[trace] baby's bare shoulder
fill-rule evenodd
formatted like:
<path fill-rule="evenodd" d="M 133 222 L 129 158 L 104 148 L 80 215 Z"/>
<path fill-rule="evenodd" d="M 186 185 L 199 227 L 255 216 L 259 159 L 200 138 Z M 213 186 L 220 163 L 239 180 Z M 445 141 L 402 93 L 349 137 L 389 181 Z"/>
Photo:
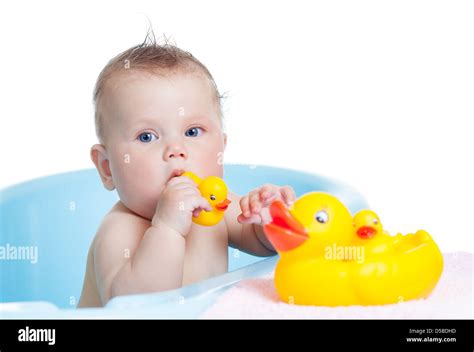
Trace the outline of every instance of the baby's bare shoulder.
<path fill-rule="evenodd" d="M 113 247 L 118 246 L 131 249 L 136 246 L 143 236 L 145 232 L 151 225 L 150 221 L 135 214 L 128 209 L 119 201 L 109 212 L 103 219 L 101 224 L 97 232 L 94 246 L 96 249 L 102 246 L 110 246 L 112 241 Z"/>
<path fill-rule="evenodd" d="M 149 221 L 133 213 L 129 210 L 119 201 L 109 212 L 103 219 L 90 248 L 88 257 L 85 282 L 80 306 L 99 305 L 108 300 L 103 297 L 109 297 L 111 282 L 117 273 L 130 257 L 132 257 L 142 238 L 145 232 L 151 225 Z"/>

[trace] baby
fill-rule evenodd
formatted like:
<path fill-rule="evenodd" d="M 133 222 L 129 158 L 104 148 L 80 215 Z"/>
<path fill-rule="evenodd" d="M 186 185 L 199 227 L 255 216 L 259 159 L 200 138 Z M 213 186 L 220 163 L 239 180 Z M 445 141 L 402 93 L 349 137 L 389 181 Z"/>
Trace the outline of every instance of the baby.
<path fill-rule="evenodd" d="M 221 98 L 213 78 L 205 66 L 189 53 L 169 44 L 161 44 L 146 42 L 131 48 L 111 60 L 99 75 L 94 94 L 96 130 L 100 143 L 91 147 L 91 156 L 106 190 L 117 190 L 120 199 L 104 218 L 90 247 L 85 277 L 79 307 L 102 306 L 115 296 L 173 289 L 227 272 L 228 245 L 258 256 L 274 255 L 274 249 L 261 231 L 271 200 L 280 199 L 289 205 L 295 200 L 294 190 L 289 186 L 264 185 L 241 197 L 229 191 L 228 197 L 231 201 L 223 220 L 216 225 L 207 227 L 193 223 L 191 218 L 211 209 L 209 203 L 203 198 L 192 180 L 181 173 L 191 171 L 203 178 L 212 175 L 223 177 L 222 155 L 228 141 L 222 125 Z"/>

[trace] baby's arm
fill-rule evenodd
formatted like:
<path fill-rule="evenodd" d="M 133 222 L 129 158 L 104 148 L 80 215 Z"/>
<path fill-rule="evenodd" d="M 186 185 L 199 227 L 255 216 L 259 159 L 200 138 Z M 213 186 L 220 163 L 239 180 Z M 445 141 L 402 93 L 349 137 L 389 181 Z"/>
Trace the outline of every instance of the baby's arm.
<path fill-rule="evenodd" d="M 185 241 L 183 237 L 173 229 L 161 224 L 154 226 L 149 226 L 149 222 L 132 214 L 119 213 L 110 215 L 99 230 L 94 249 L 94 260 L 98 289 L 103 305 L 114 296 L 135 293 L 157 291 L 181 287 Z"/>
<path fill-rule="evenodd" d="M 225 216 L 229 234 L 229 241 L 231 246 L 259 256 L 267 256 L 275 254 L 274 249 L 264 233 L 262 225 L 270 220 L 269 206 L 273 200 L 280 199 L 289 205 L 295 200 L 295 195 L 293 189 L 287 185 L 283 187 L 267 184 L 252 191 L 247 195 L 240 197 L 230 192 L 229 197 L 232 201 L 231 205 L 227 211 Z"/>
<path fill-rule="evenodd" d="M 211 210 L 207 201 L 202 198 L 194 183 L 186 177 L 176 177 L 168 183 L 157 205 L 156 211 L 150 226 L 150 222 L 134 214 L 125 211 L 110 214 L 101 227 L 94 247 L 95 267 L 98 287 L 101 299 L 104 304 L 113 297 L 119 295 L 166 290 L 181 287 L 182 283 L 185 248 L 185 236 L 190 231 L 192 214 L 203 209 Z"/>

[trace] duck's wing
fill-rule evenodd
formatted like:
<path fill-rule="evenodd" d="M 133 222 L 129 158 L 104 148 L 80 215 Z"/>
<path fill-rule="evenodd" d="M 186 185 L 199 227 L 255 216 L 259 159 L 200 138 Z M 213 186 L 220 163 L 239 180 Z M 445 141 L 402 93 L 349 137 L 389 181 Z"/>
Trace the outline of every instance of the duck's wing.
<path fill-rule="evenodd" d="M 366 258 L 363 263 L 354 267 L 354 271 L 351 276 L 354 290 L 364 304 L 382 304 L 395 303 L 413 299 L 427 297 L 438 282 L 443 266 L 443 259 L 438 247 L 429 234 L 424 231 L 419 231 L 414 234 L 402 239 L 389 253 Z"/>

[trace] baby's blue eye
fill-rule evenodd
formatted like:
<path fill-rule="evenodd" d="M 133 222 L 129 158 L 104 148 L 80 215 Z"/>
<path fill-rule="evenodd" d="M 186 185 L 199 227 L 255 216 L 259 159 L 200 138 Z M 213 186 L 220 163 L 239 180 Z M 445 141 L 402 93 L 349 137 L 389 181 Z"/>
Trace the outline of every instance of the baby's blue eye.
<path fill-rule="evenodd" d="M 194 127 L 189 129 L 185 132 L 186 137 L 187 136 L 190 137 L 195 137 L 199 136 L 202 132 L 203 131 L 202 128 L 198 127 Z"/>
<path fill-rule="evenodd" d="M 144 143 L 148 143 L 152 141 L 157 139 L 158 137 L 154 134 L 150 132 L 144 132 L 140 134 L 137 139 L 142 142 Z"/>

